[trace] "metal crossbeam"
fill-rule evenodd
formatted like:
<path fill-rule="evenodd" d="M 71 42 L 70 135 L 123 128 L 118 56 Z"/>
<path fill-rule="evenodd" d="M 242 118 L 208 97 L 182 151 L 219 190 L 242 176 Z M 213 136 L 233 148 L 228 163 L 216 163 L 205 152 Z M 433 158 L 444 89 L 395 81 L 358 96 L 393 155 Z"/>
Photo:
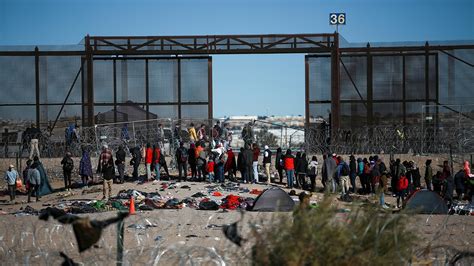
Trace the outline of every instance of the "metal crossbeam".
<path fill-rule="evenodd" d="M 126 36 L 122 37 L 116 36 L 100 36 L 90 37 L 90 45 L 94 54 L 134 54 L 138 52 L 150 54 L 168 54 L 172 55 L 181 54 L 226 54 L 257 53 L 302 53 L 325 52 L 330 51 L 334 44 L 334 38 L 335 34 L 279 34 L 275 35 L 214 35 L 192 36 Z"/>

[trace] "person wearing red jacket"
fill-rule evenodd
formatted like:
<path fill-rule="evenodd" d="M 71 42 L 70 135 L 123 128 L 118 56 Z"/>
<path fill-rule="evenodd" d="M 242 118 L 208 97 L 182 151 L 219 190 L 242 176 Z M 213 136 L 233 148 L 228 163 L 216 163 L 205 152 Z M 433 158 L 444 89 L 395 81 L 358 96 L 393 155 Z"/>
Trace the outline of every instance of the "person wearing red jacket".
<path fill-rule="evenodd" d="M 227 160 L 225 166 L 224 171 L 228 173 L 228 176 L 229 180 L 233 180 L 233 178 L 236 174 L 237 168 L 236 162 L 235 155 L 233 152 L 231 147 L 229 147 L 227 153 Z"/>
<path fill-rule="evenodd" d="M 147 143 L 146 149 L 145 152 L 145 160 L 147 175 L 147 181 L 151 180 L 151 165 L 153 161 L 153 150 L 151 147 L 150 143 Z"/>
<path fill-rule="evenodd" d="M 398 181 L 397 188 L 397 208 L 400 208 L 400 200 L 402 201 L 402 205 L 405 199 L 406 191 L 407 193 L 408 184 L 408 180 L 405 175 L 401 175 Z"/>
<path fill-rule="evenodd" d="M 295 158 L 294 158 L 290 149 L 288 149 L 285 156 L 283 160 L 284 168 L 286 172 L 287 178 L 288 188 L 293 188 L 294 181 L 295 165 L 295 161 L 294 163 Z"/>

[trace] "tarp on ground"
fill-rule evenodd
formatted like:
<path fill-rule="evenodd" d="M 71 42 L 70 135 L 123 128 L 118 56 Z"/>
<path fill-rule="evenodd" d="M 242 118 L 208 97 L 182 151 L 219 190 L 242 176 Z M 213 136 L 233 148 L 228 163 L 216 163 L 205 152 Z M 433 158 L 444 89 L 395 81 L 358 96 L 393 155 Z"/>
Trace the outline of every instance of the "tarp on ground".
<path fill-rule="evenodd" d="M 253 206 L 252 211 L 273 212 L 281 211 L 282 212 L 293 211 L 295 204 L 293 200 L 285 191 L 280 188 L 276 187 L 272 187 L 265 190 L 256 198 Z"/>
<path fill-rule="evenodd" d="M 444 201 L 437 193 L 427 190 L 419 190 L 415 192 L 407 199 L 405 208 L 419 214 L 448 214 L 448 206 Z"/>

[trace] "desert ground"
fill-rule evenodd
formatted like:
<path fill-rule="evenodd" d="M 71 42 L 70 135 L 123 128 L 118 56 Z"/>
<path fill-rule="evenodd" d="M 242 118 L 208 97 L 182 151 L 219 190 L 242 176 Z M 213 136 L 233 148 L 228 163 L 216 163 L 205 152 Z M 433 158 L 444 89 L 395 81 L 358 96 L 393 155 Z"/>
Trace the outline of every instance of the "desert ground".
<path fill-rule="evenodd" d="M 129 265 L 141 265 L 145 264 L 168 265 L 172 264 L 231 265 L 250 264 L 251 228 L 263 227 L 277 215 L 291 215 L 291 213 L 278 213 L 229 210 L 199 210 L 189 204 L 180 209 L 156 209 L 148 211 L 137 210 L 137 214 L 127 217 L 124 221 L 124 264 Z M 8 195 L 4 192 L 0 196 L 0 260 L 2 265 L 56 265 L 62 262 L 59 252 L 64 253 L 78 263 L 89 265 L 112 265 L 116 263 L 117 232 L 116 225 L 111 225 L 104 230 L 98 243 L 88 250 L 79 253 L 72 226 L 61 224 L 54 220 L 45 221 L 39 220 L 38 216 L 24 211 L 27 206 L 39 210 L 49 207 L 55 207 L 66 210 L 76 202 L 93 203 L 102 199 L 102 184 L 91 185 L 87 188 L 75 188 L 68 192 L 63 190 L 63 182 L 59 159 L 42 159 L 55 192 L 42 197 L 40 202 L 27 203 L 26 195 L 17 195 L 15 203 L 9 202 Z M 451 255 L 454 249 L 474 252 L 474 220 L 471 216 L 449 215 L 412 215 L 409 222 L 410 230 L 419 237 L 419 248 L 432 247 L 432 253 L 424 255 L 433 259 Z M 143 183 L 133 181 L 112 185 L 112 195 L 116 195 L 123 190 L 134 190 L 147 193 L 158 193 L 164 199 L 176 198 L 182 200 L 200 191 L 206 197 L 219 203 L 227 195 L 256 198 L 257 194 L 251 194 L 252 190 L 257 193 L 267 188 L 268 184 L 239 184 L 237 189 L 232 190 L 204 182 L 177 182 L 165 180 Z M 228 240 L 223 233 L 221 226 L 238 221 L 239 232 L 245 240 L 241 248 Z M 362 202 L 375 203 L 379 200 L 372 196 L 354 196 L 357 200 L 350 202 L 342 202 L 337 197 L 333 197 L 333 204 L 341 210 L 340 216 L 353 204 Z M 82 217 L 88 216 L 92 220 L 102 220 L 115 216 L 118 210 L 108 207 L 94 213 L 77 214 Z M 324 193 L 317 192 L 312 194 L 311 202 L 316 204 L 323 199 Z M 16 164 L 15 159 L 1 159 L 0 164 L 4 170 L 8 164 Z M 386 201 L 391 207 L 395 206 L 395 198 L 387 194 Z M 73 182 L 81 182 L 76 172 L 73 176 Z M 271 184 L 271 186 L 278 186 L 289 192 L 282 184 Z M 1 192 L 5 190 L 6 185 L 2 179 Z M 74 158 L 76 167 L 79 163 L 79 158 Z M 221 192 L 222 196 L 216 196 L 215 191 Z M 322 184 L 318 182 L 316 187 L 321 188 Z M 131 166 L 125 173 L 130 174 Z M 102 180 L 97 175 L 96 182 Z M 297 194 L 302 190 L 295 189 Z M 172 170 L 171 175 L 177 174 Z M 96 159 L 92 159 L 95 166 Z"/>

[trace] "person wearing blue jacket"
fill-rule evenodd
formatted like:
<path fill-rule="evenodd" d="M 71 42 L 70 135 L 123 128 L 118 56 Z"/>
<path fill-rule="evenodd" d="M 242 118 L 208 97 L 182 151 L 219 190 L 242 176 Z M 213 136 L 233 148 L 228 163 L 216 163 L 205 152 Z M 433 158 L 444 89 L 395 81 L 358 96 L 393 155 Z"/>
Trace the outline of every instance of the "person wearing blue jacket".
<path fill-rule="evenodd" d="M 336 169 L 336 176 L 339 181 L 340 179 L 340 183 L 342 190 L 341 195 L 341 199 L 342 198 L 349 193 L 349 176 L 350 172 L 349 165 L 343 160 L 341 156 L 338 156 L 337 159 L 339 163 Z"/>
<path fill-rule="evenodd" d="M 7 171 L 5 173 L 5 177 L 4 177 L 7 182 L 9 194 L 10 196 L 10 201 L 14 202 L 16 194 L 16 180 L 19 178 L 18 173 L 14 168 L 14 166 L 13 165 L 9 165 L 9 167 Z"/>

